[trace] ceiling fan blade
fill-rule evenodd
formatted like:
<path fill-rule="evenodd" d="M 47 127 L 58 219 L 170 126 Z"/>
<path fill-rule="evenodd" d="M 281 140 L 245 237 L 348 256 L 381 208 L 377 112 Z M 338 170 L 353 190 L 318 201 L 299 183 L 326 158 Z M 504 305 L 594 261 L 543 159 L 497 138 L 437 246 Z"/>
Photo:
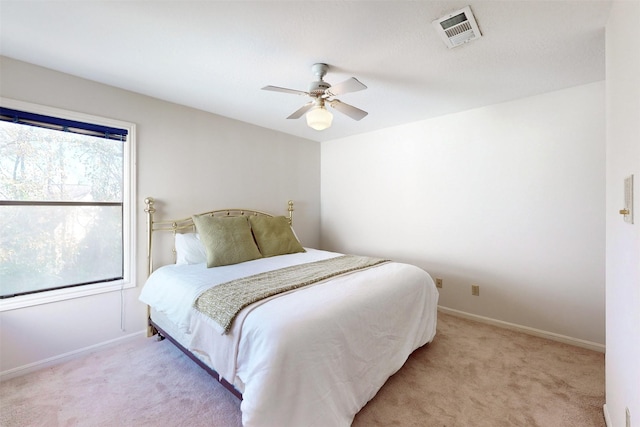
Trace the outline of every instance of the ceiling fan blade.
<path fill-rule="evenodd" d="M 360 120 L 369 114 L 367 112 L 342 102 L 338 100 L 333 100 L 328 102 L 332 107 L 355 120 Z"/>
<path fill-rule="evenodd" d="M 279 87 L 273 86 L 266 86 L 262 88 L 262 90 L 266 90 L 280 92 L 289 93 L 298 95 L 309 96 L 308 92 L 298 90 Z"/>
<path fill-rule="evenodd" d="M 288 115 L 287 119 L 297 119 L 299 118 L 312 108 L 314 104 L 313 102 L 310 102 L 304 105 L 289 116 Z"/>
<path fill-rule="evenodd" d="M 345 93 L 354 92 L 362 90 L 367 89 L 367 86 L 362 83 L 354 77 L 352 77 L 345 81 L 332 86 L 325 91 L 326 96 L 338 96 Z"/>

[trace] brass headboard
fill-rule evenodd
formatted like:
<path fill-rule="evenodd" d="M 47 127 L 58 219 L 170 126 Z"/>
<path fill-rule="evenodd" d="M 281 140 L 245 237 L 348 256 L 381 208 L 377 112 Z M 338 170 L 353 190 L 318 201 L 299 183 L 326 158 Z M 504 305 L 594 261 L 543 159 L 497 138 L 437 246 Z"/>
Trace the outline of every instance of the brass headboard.
<path fill-rule="evenodd" d="M 154 205 L 155 199 L 151 197 L 147 197 L 144 201 L 147 220 L 147 272 L 149 276 L 153 271 L 153 250 L 152 245 L 154 232 L 170 232 L 174 234 L 178 233 L 193 232 L 196 230 L 191 216 L 190 217 L 174 220 L 165 220 L 159 221 L 154 219 L 154 215 L 156 211 Z M 249 216 L 253 215 L 270 216 L 274 216 L 269 213 L 252 209 L 246 209 L 233 208 L 229 209 L 222 209 L 205 212 L 197 215 L 226 216 Z M 293 219 L 293 201 L 288 200 L 288 220 L 290 225 L 292 225 Z"/>

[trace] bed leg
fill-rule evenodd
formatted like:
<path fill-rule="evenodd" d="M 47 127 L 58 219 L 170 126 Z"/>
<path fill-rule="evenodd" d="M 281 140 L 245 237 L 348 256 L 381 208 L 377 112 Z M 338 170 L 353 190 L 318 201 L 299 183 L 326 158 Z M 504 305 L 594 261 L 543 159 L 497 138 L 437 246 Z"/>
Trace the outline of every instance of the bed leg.
<path fill-rule="evenodd" d="M 150 321 L 149 322 L 147 326 L 147 337 L 151 337 L 157 334 L 158 332 L 156 328 L 152 325 Z"/>
<path fill-rule="evenodd" d="M 147 320 L 147 336 L 148 338 L 160 333 L 159 332 L 157 328 L 156 328 L 152 322 L 150 317 L 148 317 Z"/>

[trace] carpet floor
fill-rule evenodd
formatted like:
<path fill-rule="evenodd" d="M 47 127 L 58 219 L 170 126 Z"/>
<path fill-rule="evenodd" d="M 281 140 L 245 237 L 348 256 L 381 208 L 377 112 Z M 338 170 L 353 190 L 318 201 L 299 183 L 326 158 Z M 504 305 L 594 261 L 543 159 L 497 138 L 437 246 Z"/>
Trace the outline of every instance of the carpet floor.
<path fill-rule="evenodd" d="M 461 427 L 478 426 L 605 427 L 602 409 L 604 402 L 604 354 L 440 313 L 435 341 L 412 354 L 403 368 L 390 378 L 380 391 L 356 416 L 353 426 L 414 426 Z M 142 338 L 106 349 L 45 369 L 0 383 L 0 425 L 5 427 L 42 426 L 196 426 L 229 427 L 241 426 L 240 402 L 167 340 L 161 342 Z"/>

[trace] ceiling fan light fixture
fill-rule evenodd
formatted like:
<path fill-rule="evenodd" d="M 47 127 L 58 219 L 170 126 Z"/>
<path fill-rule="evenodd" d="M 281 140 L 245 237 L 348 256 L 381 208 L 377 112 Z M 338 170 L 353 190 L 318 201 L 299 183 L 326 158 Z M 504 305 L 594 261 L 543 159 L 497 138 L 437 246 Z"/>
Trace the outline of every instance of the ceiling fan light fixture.
<path fill-rule="evenodd" d="M 331 126 L 333 117 L 332 113 L 327 110 L 324 106 L 315 106 L 306 114 L 306 118 L 308 126 L 314 129 L 319 131 L 327 129 Z"/>
<path fill-rule="evenodd" d="M 312 66 L 312 71 L 316 77 L 315 81 L 311 83 L 309 91 L 304 91 L 268 85 L 261 89 L 265 90 L 306 96 L 312 99 L 288 116 L 287 119 L 298 119 L 306 114 L 307 125 L 315 130 L 321 131 L 330 127 L 332 123 L 333 114 L 329 112 L 325 106 L 327 103 L 339 112 L 357 121 L 362 119 L 369 114 L 365 111 L 345 103 L 335 98 L 337 96 L 348 93 L 367 89 L 367 86 L 354 77 L 335 85 L 331 85 L 322 79 L 327 72 L 329 65 L 322 63 L 317 63 Z"/>

